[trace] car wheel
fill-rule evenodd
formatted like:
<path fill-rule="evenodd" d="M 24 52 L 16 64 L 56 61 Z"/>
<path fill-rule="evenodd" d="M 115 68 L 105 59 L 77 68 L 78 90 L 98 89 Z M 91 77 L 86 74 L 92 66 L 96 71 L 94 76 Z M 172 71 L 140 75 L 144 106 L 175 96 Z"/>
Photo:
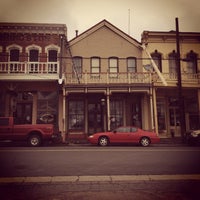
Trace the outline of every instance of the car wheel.
<path fill-rule="evenodd" d="M 41 145 L 41 137 L 38 135 L 31 135 L 28 140 L 29 145 L 33 147 L 36 147 Z"/>
<path fill-rule="evenodd" d="M 109 142 L 109 139 L 106 137 L 101 137 L 99 140 L 99 145 L 102 146 L 108 146 Z"/>
<path fill-rule="evenodd" d="M 140 141 L 141 146 L 146 147 L 150 145 L 150 139 L 146 137 L 143 137 Z"/>

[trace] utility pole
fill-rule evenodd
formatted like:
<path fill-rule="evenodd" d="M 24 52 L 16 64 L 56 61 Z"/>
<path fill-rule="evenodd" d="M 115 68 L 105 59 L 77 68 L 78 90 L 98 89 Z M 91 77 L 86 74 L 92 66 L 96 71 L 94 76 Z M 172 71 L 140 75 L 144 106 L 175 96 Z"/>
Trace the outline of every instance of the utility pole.
<path fill-rule="evenodd" d="M 186 130 L 185 123 L 185 114 L 184 103 L 184 99 L 182 93 L 182 84 L 181 69 L 181 65 L 180 60 L 181 62 L 180 53 L 180 46 L 179 29 L 179 25 L 178 18 L 175 19 L 176 27 L 176 40 L 177 56 L 176 60 L 177 68 L 178 84 L 178 101 L 180 117 L 180 128 L 182 140 L 184 143 L 184 138 Z"/>

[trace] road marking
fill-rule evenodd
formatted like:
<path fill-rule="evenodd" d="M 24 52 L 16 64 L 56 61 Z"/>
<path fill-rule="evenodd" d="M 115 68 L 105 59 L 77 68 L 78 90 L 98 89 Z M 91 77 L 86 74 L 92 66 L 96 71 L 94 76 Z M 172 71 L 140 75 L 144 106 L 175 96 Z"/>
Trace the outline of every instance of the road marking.
<path fill-rule="evenodd" d="M 34 177 L 0 177 L 0 184 L 21 183 L 25 184 L 32 183 L 47 183 L 51 184 L 56 183 L 62 183 L 60 182 L 66 183 L 70 183 L 99 182 L 112 182 L 110 183 L 119 182 L 124 182 L 145 181 L 173 181 L 188 180 L 193 180 L 200 181 L 200 174 L 177 174 L 173 175 L 121 175 L 101 176 L 54 176 Z"/>

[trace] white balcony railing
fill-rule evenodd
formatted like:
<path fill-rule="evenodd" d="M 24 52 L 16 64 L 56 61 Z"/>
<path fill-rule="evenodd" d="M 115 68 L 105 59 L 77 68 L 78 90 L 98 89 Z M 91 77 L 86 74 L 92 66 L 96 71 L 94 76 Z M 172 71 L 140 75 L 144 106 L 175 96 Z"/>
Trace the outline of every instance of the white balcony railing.
<path fill-rule="evenodd" d="M 13 73 L 31 74 L 33 73 L 48 74 L 58 74 L 59 72 L 59 62 L 0 62 L 0 73 L 8 74 Z"/>
<path fill-rule="evenodd" d="M 67 73 L 65 74 L 66 80 L 66 84 L 86 84 L 84 85 L 91 84 L 150 84 L 153 82 L 160 84 L 158 85 L 162 84 L 162 83 L 157 74 L 153 73 L 154 74 L 146 73 L 105 73 L 95 74 L 84 72 L 86 73 L 79 74 L 76 77 L 75 75 L 71 73 Z M 200 74 L 196 74 L 182 73 L 182 82 L 186 83 L 191 84 L 191 83 L 197 85 L 200 83 Z M 177 85 L 178 77 L 177 79 L 177 74 L 169 73 L 162 73 L 163 76 L 167 82 L 172 84 Z"/>
<path fill-rule="evenodd" d="M 79 74 L 76 76 L 72 73 L 67 73 L 65 74 L 66 80 L 66 84 L 109 84 L 130 84 L 135 83 L 142 84 L 140 83 L 146 84 L 150 84 L 151 82 L 151 75 L 148 73 L 99 73 L 101 74 L 90 73 L 84 72 L 86 73 Z"/>

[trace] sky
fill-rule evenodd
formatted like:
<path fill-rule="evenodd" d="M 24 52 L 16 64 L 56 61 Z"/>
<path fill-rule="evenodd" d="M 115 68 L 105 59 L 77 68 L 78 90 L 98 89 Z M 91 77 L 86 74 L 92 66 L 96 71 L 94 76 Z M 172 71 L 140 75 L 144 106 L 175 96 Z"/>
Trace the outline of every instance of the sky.
<path fill-rule="evenodd" d="M 166 31 L 175 30 L 175 18 L 178 17 L 179 21 L 179 30 L 187 32 L 200 32 L 200 5 L 199 0 L 0 0 L 0 22 L 13 22 L 36 23 L 57 23 L 66 24 L 68 31 L 68 38 L 69 40 L 75 37 L 75 30 L 79 30 L 79 34 L 85 31 L 101 21 L 105 19 L 121 30 L 137 40 L 141 42 L 141 35 L 144 30 L 155 31 Z"/>

